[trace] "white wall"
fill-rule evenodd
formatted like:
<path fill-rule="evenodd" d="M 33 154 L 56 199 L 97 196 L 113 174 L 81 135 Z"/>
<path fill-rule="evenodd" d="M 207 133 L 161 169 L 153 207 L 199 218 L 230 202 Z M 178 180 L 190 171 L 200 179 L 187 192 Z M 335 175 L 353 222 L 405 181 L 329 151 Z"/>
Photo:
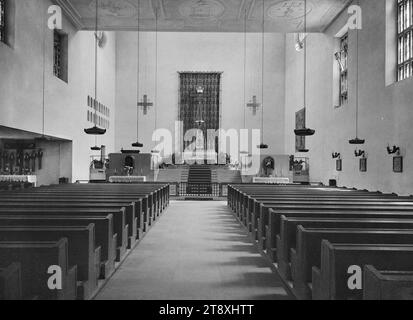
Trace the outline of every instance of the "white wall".
<path fill-rule="evenodd" d="M 329 179 L 338 179 L 338 185 L 405 194 L 413 194 L 412 146 L 413 132 L 411 125 L 413 118 L 412 100 L 413 101 L 412 79 L 386 85 L 386 63 L 390 56 L 386 56 L 386 50 L 392 49 L 386 41 L 386 24 L 395 23 L 393 19 L 386 20 L 386 0 L 362 0 L 363 28 L 360 32 L 360 55 L 359 59 L 360 91 L 360 137 L 367 140 L 364 146 L 351 146 L 347 141 L 355 136 L 355 81 L 356 77 L 355 44 L 356 36 L 354 32 L 350 32 L 350 99 L 349 104 L 338 109 L 334 109 L 333 85 L 333 68 L 338 68 L 333 56 L 338 40 L 333 37 L 344 25 L 348 17 L 346 11 L 330 26 L 325 34 L 311 34 L 308 39 L 309 68 L 308 73 L 308 126 L 317 130 L 316 135 L 307 139 L 311 168 L 311 180 L 327 183 Z M 302 107 L 303 54 L 295 52 L 292 34 L 286 36 L 286 113 L 285 117 L 286 129 L 286 153 L 295 154 L 294 139 L 295 112 Z M 387 144 L 402 146 L 402 153 L 405 157 L 403 174 L 392 173 L 392 157 L 387 155 L 386 148 Z M 354 156 L 355 147 L 365 150 L 368 154 L 368 173 L 360 173 L 358 169 L 358 161 Z M 335 162 L 331 156 L 332 151 L 341 153 L 343 158 L 343 171 L 339 173 L 335 171 Z"/>
<path fill-rule="evenodd" d="M 43 30 L 47 31 L 46 67 L 45 126 L 45 134 L 67 139 L 73 141 L 73 180 L 82 179 L 88 179 L 89 167 L 90 147 L 94 145 L 94 138 L 85 135 L 83 129 L 92 125 L 86 121 L 87 95 L 93 95 L 94 89 L 94 37 L 92 32 L 76 32 L 73 26 L 65 19 L 63 28 L 64 32 L 69 34 L 69 82 L 65 83 L 53 75 L 53 35 L 51 30 L 47 29 L 44 14 L 51 2 L 42 0 L 17 0 L 16 5 L 16 23 L 14 44 L 12 48 L 0 42 L 0 125 L 42 134 L 42 44 Z M 108 39 L 105 49 L 99 49 L 99 65 L 98 100 L 110 107 L 112 116 L 110 129 L 105 137 L 98 140 L 98 144 L 104 144 L 108 146 L 108 152 L 114 152 L 115 81 L 115 54 L 116 38 L 114 33 L 107 33 Z"/>
<path fill-rule="evenodd" d="M 158 117 L 158 128 L 166 128 L 174 132 L 174 121 L 178 119 L 179 78 L 178 71 L 222 71 L 222 128 L 226 130 L 233 128 L 238 130 L 244 128 L 244 34 L 238 33 L 158 33 L 158 98 L 156 102 Z M 118 32 L 117 37 L 117 66 L 116 103 L 118 107 L 116 113 L 116 149 L 129 148 L 132 142 L 136 140 L 137 64 L 137 32 Z M 278 34 L 265 34 L 265 137 L 264 142 L 272 146 L 266 152 L 270 154 L 284 154 L 284 64 L 285 60 L 284 35 Z M 140 70 L 140 95 L 147 94 L 151 101 L 155 101 L 155 33 L 141 33 Z M 261 84 L 261 52 L 261 34 L 249 34 L 247 42 L 247 64 L 246 103 L 255 95 L 262 103 Z M 140 114 L 140 141 L 145 143 L 144 152 L 149 152 L 155 145 L 151 140 L 155 125 L 155 113 L 153 107 L 146 117 Z M 261 129 L 261 112 L 252 118 L 252 110 L 247 110 L 247 128 Z"/>

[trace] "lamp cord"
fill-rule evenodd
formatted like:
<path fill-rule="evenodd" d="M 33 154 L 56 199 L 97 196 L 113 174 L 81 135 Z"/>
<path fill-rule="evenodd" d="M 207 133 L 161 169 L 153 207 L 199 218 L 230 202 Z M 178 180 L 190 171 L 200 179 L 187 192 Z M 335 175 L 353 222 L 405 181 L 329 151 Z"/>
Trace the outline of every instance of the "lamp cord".
<path fill-rule="evenodd" d="M 246 128 L 246 69 L 247 49 L 247 9 L 245 9 L 244 26 L 244 102 L 243 106 L 244 112 L 244 128 Z"/>
<path fill-rule="evenodd" d="M 96 3 L 95 28 L 95 69 L 94 73 L 95 81 L 95 93 L 94 91 L 95 99 L 94 107 L 95 109 L 95 117 L 94 122 L 96 127 L 97 121 L 97 116 L 96 118 L 97 112 L 97 107 L 96 102 L 97 104 L 97 99 L 98 83 L 97 85 L 98 77 L 97 67 L 98 61 L 98 41 L 97 37 L 98 27 L 98 0 L 96 0 L 95 5 Z"/>
<path fill-rule="evenodd" d="M 46 60 L 45 54 L 46 56 L 46 29 L 42 24 L 43 28 L 43 45 L 42 49 L 43 53 L 42 62 L 43 63 L 42 70 L 42 120 L 42 135 L 44 138 L 45 132 L 45 84 L 46 80 L 45 76 Z M 45 8 L 44 10 L 44 21 L 46 21 L 46 14 L 47 10 Z"/>
<path fill-rule="evenodd" d="M 358 123 L 359 105 L 359 31 L 357 27 L 356 34 L 357 41 L 356 48 L 356 57 L 357 59 L 356 64 L 357 72 L 356 70 L 357 76 L 356 97 L 356 138 L 358 138 Z"/>
<path fill-rule="evenodd" d="M 307 111 L 307 0 L 305 0 L 304 3 L 304 53 L 303 51 L 304 59 L 304 90 L 303 88 L 304 94 L 304 107 Z"/>
<path fill-rule="evenodd" d="M 264 138 L 264 84 L 265 76 L 264 78 L 265 58 L 265 9 L 265 0 L 263 0 L 262 3 L 263 6 L 262 11 L 262 111 L 261 128 L 262 136 L 261 140 L 263 144 Z"/>
<path fill-rule="evenodd" d="M 97 125 L 97 104 L 98 80 L 98 70 L 97 72 L 98 64 L 98 34 L 97 36 L 98 30 L 98 18 L 99 0 L 96 0 L 96 4 L 95 27 L 95 73 L 95 100 L 94 107 L 95 111 L 94 122 L 95 128 Z M 97 146 L 97 135 L 95 135 L 95 146 Z"/>

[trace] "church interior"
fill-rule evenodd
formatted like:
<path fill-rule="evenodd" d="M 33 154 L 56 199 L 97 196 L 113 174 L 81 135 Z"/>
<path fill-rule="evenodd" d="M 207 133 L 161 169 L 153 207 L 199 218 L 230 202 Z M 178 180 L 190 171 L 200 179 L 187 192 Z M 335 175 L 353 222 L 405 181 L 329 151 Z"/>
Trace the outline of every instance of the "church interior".
<path fill-rule="evenodd" d="M 413 133 L 411 129 L 413 93 L 413 0 L 0 0 L 0 300 L 409 300 L 413 300 L 413 169 Z"/>

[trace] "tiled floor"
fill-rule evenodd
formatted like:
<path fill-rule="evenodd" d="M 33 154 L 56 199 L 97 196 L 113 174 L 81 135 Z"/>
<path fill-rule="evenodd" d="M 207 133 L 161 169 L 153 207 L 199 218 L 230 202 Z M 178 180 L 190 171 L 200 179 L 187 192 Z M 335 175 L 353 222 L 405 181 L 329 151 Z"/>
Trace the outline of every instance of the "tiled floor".
<path fill-rule="evenodd" d="M 288 297 L 279 280 L 250 242 L 246 233 L 240 226 L 227 207 L 225 202 L 185 202 L 173 202 L 155 226 L 137 247 L 97 297 L 97 299 L 133 299 L 144 300 L 151 299 L 155 300 L 168 299 L 174 300 L 189 299 L 203 300 L 220 299 L 225 300 L 229 299 L 242 300 L 287 299 Z"/>

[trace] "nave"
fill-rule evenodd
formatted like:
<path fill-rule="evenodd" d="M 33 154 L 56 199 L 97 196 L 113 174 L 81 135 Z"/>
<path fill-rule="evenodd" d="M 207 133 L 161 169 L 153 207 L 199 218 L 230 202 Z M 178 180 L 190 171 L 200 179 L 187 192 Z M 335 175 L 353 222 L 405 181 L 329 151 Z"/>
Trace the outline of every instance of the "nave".
<path fill-rule="evenodd" d="M 98 295 L 96 299 L 111 300 L 125 299 L 130 300 L 245 300 L 274 300 L 289 299 L 279 279 L 270 269 L 270 264 L 260 255 L 247 234 L 229 210 L 226 202 L 171 201 L 170 205 L 166 212 L 145 237 Z"/>

